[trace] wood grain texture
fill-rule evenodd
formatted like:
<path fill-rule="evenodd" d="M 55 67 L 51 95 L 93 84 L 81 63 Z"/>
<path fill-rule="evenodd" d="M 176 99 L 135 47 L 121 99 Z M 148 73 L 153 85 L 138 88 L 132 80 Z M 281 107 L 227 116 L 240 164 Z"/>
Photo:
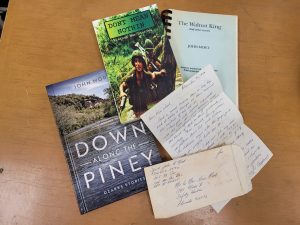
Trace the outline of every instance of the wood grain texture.
<path fill-rule="evenodd" d="M 264 169 L 253 180 L 253 191 L 246 195 L 232 200 L 219 215 L 212 213 L 209 208 L 198 210 L 169 219 L 154 220 L 148 193 L 144 192 L 114 203 L 81 216 L 79 212 L 59 137 L 45 89 L 46 85 L 74 77 L 89 72 L 104 68 L 90 21 L 152 4 L 152 1 L 78 0 L 71 1 L 51 0 L 11 0 L 0 45 L 0 167 L 4 169 L 0 176 L 0 225 L 20 224 L 24 225 L 81 224 L 135 224 L 198 224 L 250 225 L 279 224 L 300 224 L 299 204 L 300 194 L 300 165 L 298 161 L 300 157 L 300 65 L 300 0 L 283 1 L 279 0 L 261 0 L 179 1 L 157 1 L 159 9 L 173 8 L 182 10 L 239 15 L 239 99 L 240 109 L 247 125 L 256 132 L 275 155 Z"/>

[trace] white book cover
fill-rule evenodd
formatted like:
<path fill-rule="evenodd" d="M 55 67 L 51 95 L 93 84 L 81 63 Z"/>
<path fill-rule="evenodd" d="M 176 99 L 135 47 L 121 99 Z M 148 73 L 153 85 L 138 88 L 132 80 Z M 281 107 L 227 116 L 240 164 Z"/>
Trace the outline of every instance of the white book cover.
<path fill-rule="evenodd" d="M 164 20 L 170 39 L 170 43 L 172 48 L 181 73 L 184 80 L 185 81 L 202 69 L 206 65 L 211 64 L 217 73 L 225 92 L 234 103 L 238 106 L 238 48 L 237 39 L 238 41 L 237 16 L 205 13 L 181 11 L 180 10 L 170 9 L 162 12 L 162 17 Z"/>

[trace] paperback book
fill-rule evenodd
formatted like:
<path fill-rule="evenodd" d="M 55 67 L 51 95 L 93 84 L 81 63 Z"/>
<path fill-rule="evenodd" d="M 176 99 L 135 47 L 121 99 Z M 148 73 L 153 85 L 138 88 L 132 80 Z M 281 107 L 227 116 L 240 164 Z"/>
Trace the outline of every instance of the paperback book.
<path fill-rule="evenodd" d="M 65 155 L 74 187 L 80 211 L 83 214 L 97 208 L 129 196 L 147 189 L 143 168 L 161 162 L 161 159 L 152 134 L 143 122 L 140 120 L 124 125 L 119 122 L 106 74 L 104 70 L 91 73 L 55 84 L 49 85 L 46 88 L 59 131 L 63 146 Z"/>
<path fill-rule="evenodd" d="M 93 21 L 93 25 L 100 50 L 111 86 L 117 107 L 121 123 L 127 123 L 138 119 L 147 110 L 174 90 L 178 86 L 183 83 L 170 44 L 166 35 L 160 15 L 156 5 L 149 6 L 106 18 Z"/>
<path fill-rule="evenodd" d="M 168 35 L 170 39 L 170 43 L 183 78 L 185 81 L 197 73 L 205 66 L 209 64 L 212 64 L 221 82 L 225 92 L 234 103 L 238 106 L 238 21 L 238 17 L 233 15 L 212 14 L 208 13 L 192 12 L 178 10 L 172 9 L 162 11 L 162 18 L 168 31 Z"/>

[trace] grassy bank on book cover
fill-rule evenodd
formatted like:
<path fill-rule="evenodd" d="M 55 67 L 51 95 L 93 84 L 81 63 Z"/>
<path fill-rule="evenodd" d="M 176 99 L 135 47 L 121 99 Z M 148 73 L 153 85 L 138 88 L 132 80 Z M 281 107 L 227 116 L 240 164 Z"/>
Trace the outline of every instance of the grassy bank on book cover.
<path fill-rule="evenodd" d="M 164 28 L 159 12 L 156 5 L 152 5 L 147 7 L 142 8 L 110 17 L 93 21 L 93 25 L 100 50 L 115 99 L 121 123 L 125 123 L 136 120 L 140 117 L 140 115 L 166 96 L 182 83 L 182 79 L 166 34 Z"/>
<path fill-rule="evenodd" d="M 54 114 L 61 138 L 63 144 L 65 156 L 67 161 L 75 190 L 81 214 L 129 196 L 147 189 L 143 168 L 157 163 L 162 162 L 153 137 L 151 133 L 144 123 L 140 120 L 124 125 L 119 122 L 109 84 L 105 71 L 97 71 L 82 76 L 47 86 L 48 95 Z"/>

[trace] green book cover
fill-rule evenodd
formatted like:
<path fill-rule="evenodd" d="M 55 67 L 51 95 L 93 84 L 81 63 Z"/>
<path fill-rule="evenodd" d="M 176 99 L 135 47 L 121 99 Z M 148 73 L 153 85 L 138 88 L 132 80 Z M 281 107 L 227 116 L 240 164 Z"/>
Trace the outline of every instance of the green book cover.
<path fill-rule="evenodd" d="M 156 5 L 152 5 L 117 15 L 93 21 L 93 25 L 100 50 L 111 86 L 117 107 L 121 123 L 126 123 L 136 120 L 146 111 L 170 93 L 183 82 L 178 68 L 158 10 Z"/>

